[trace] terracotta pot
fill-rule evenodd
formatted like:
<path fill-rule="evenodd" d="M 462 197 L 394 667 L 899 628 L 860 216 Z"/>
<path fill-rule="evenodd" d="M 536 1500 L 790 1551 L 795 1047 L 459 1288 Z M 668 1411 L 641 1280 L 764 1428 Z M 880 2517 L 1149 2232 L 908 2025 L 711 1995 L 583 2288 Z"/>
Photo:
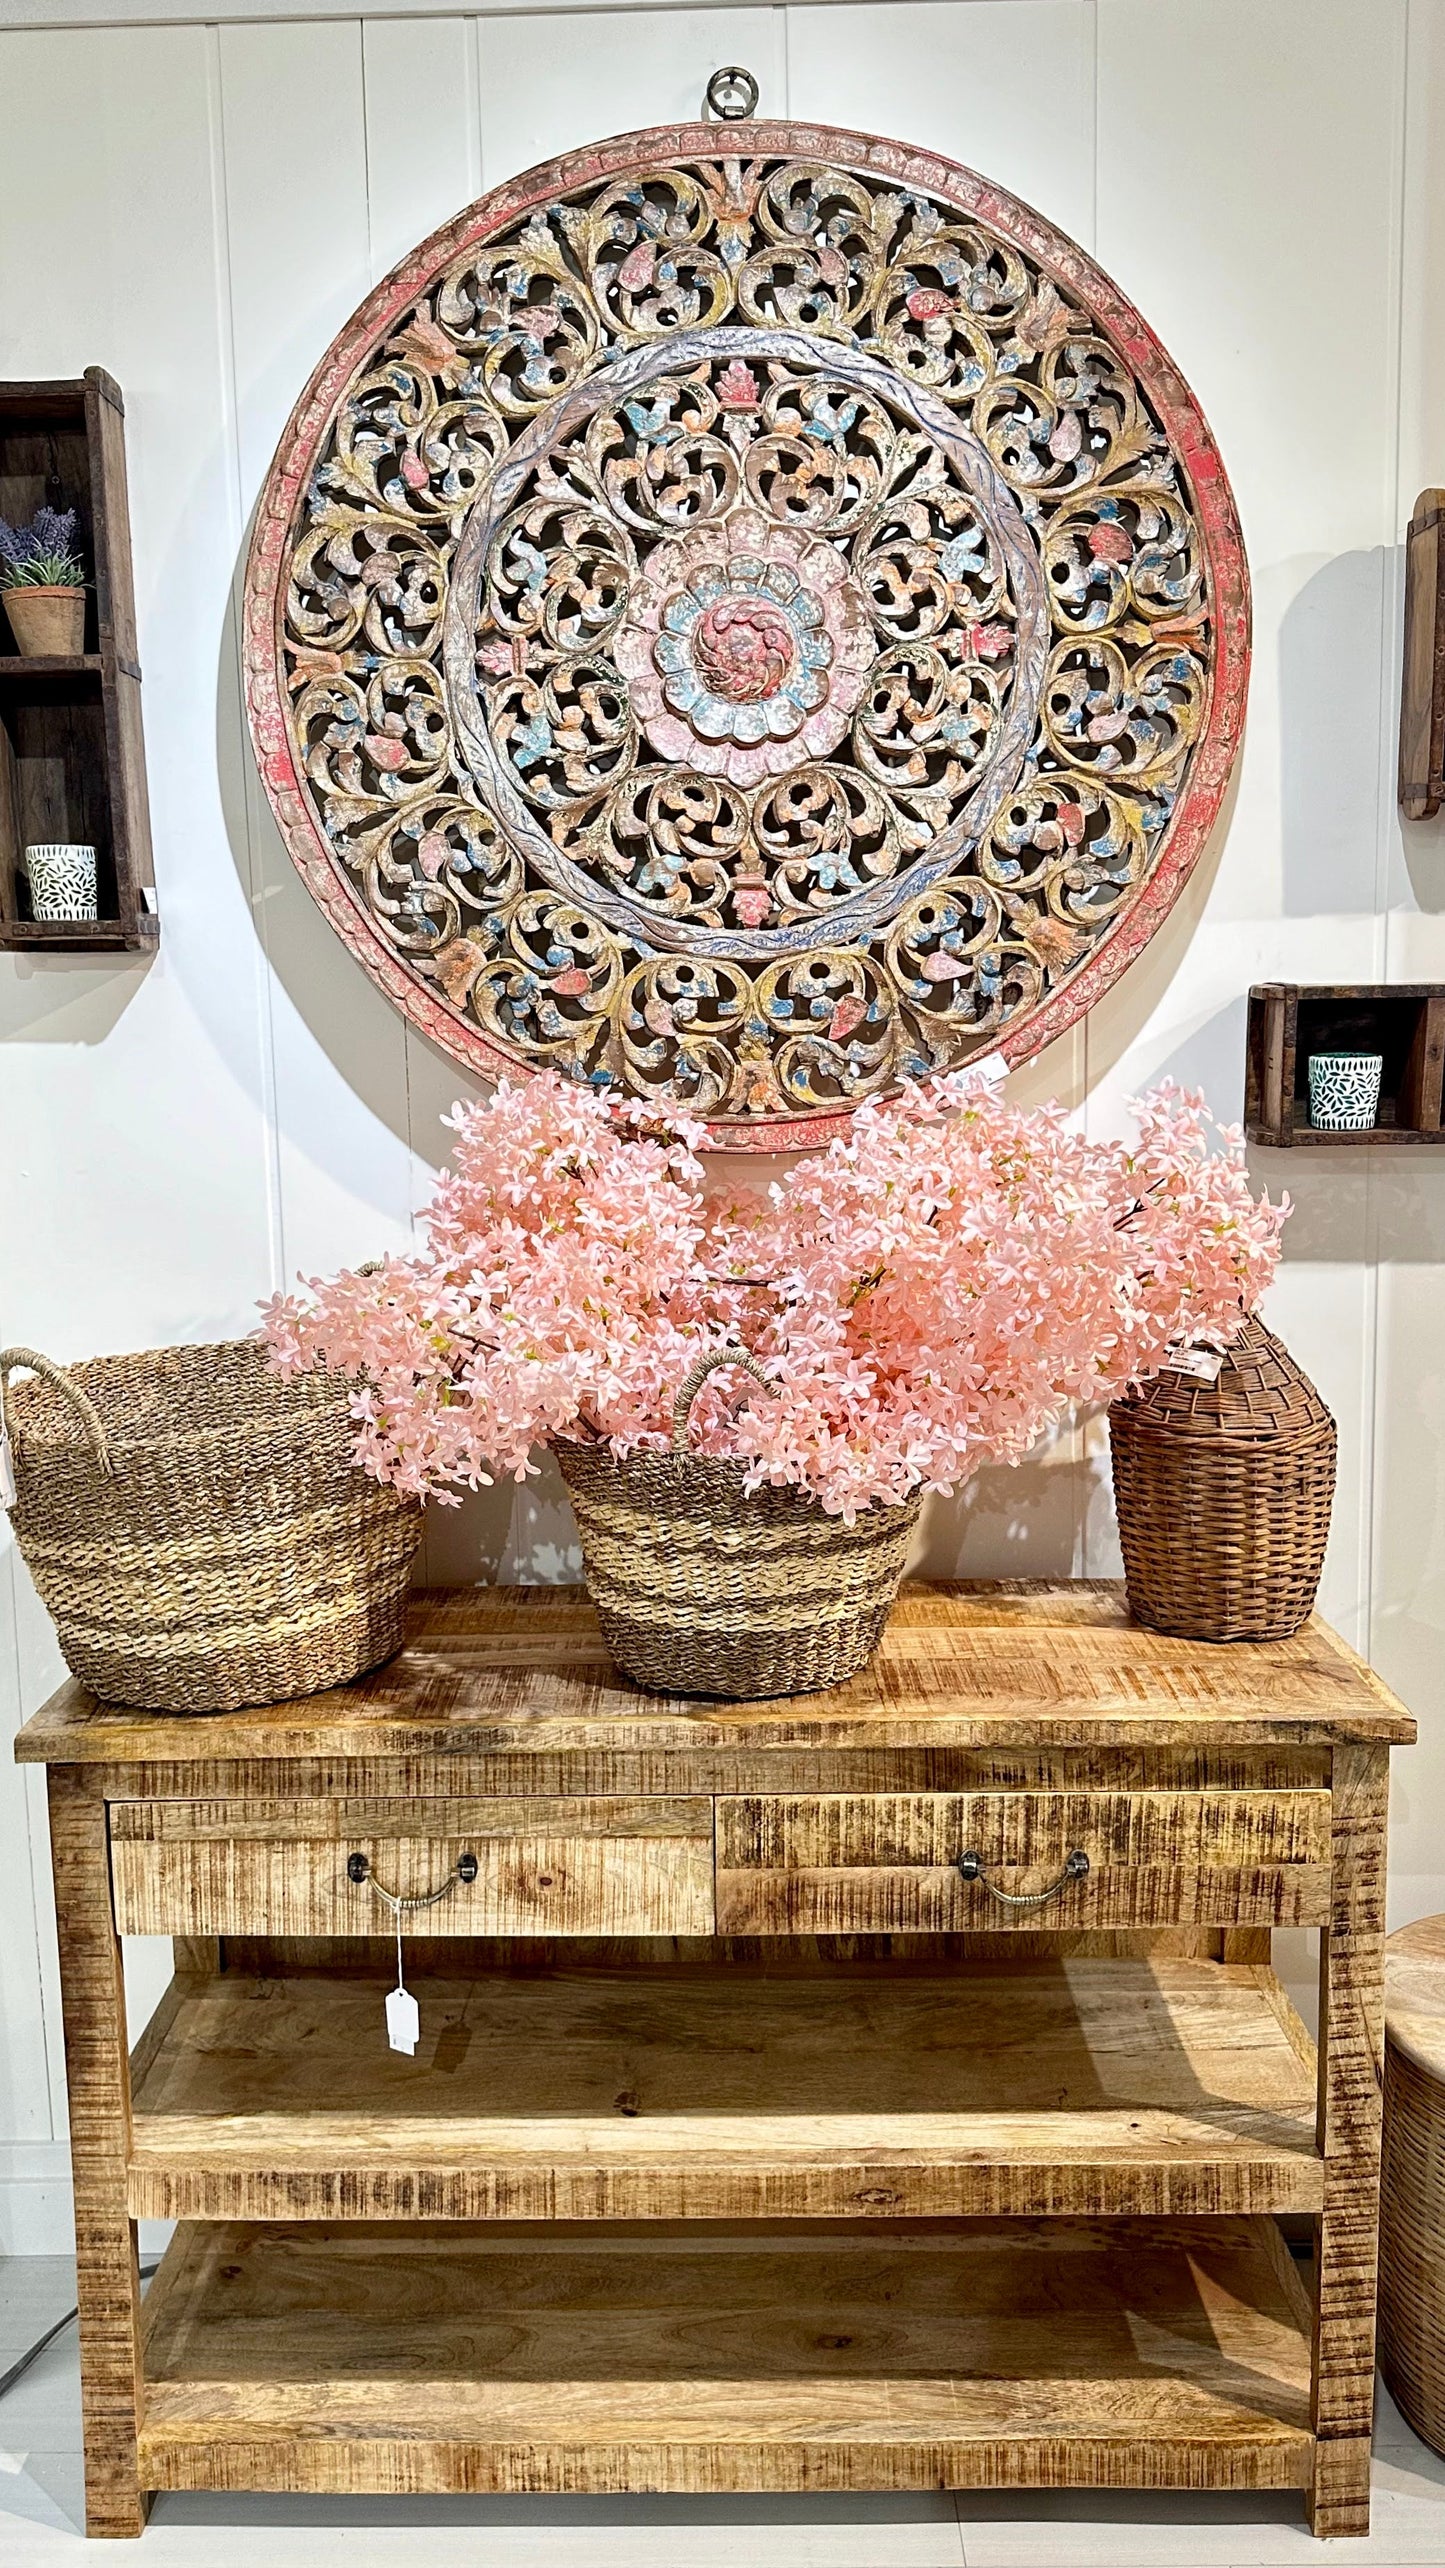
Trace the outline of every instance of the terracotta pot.
<path fill-rule="evenodd" d="M 27 657 L 80 657 L 84 648 L 85 596 L 84 587 L 24 586 L 6 588 L 1 594 L 20 653 Z"/>

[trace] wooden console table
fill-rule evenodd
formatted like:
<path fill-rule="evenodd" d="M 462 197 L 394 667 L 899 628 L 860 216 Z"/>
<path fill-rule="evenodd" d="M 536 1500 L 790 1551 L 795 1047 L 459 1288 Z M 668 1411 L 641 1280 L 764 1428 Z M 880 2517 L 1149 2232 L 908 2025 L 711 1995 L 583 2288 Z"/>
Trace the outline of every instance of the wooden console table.
<path fill-rule="evenodd" d="M 75 2176 L 89 2530 L 137 2534 L 152 2490 L 788 2490 L 1075 2486 L 1304 2489 L 1317 2533 L 1367 2529 L 1373 2374 L 1387 1752 L 1415 1729 L 1386 1687 L 1321 1624 L 1276 1647 L 1179 1643 L 1132 1627 L 1112 1587 L 909 1587 L 870 1670 L 827 1696 L 748 1707 L 644 1697 L 617 1675 L 575 1590 L 420 1595 L 405 1653 L 358 1687 L 258 1712 L 191 1718 L 108 1711 L 71 1683 L 20 1734 L 19 1757 L 48 1764 Z M 396 1952 L 374 1884 L 445 1895 L 407 1918 L 407 1976 L 422 2010 L 415 2058 L 388 2050 L 382 2011 Z M 174 1934 L 175 1981 L 128 2059 L 118 1938 Z M 1268 1965 L 1272 1927 L 1322 1929 L 1320 2059 Z M 133 2225 L 143 2215 L 181 2223 L 143 2304 Z M 1314 2264 L 1297 2265 L 1279 2223 L 1314 2222 Z"/>

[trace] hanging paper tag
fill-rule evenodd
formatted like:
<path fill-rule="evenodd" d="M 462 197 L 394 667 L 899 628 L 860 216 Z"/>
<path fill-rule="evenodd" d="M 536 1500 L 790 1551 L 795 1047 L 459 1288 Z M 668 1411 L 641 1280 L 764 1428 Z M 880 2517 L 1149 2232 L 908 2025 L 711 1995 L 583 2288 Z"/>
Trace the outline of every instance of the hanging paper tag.
<path fill-rule="evenodd" d="M 1211 1384 L 1218 1380 L 1224 1359 L 1220 1352 L 1202 1346 L 1178 1351 L 1170 1360 L 1167 1370 Z"/>
<path fill-rule="evenodd" d="M 410 2055 L 415 2053 L 420 2031 L 418 2004 L 412 1993 L 399 1985 L 386 1996 L 386 2016 L 389 2044 L 392 2049 Z"/>
<path fill-rule="evenodd" d="M 976 1080 L 990 1087 L 999 1087 L 1009 1075 L 1009 1065 L 999 1053 L 994 1052 L 983 1056 L 974 1056 L 964 1066 L 967 1073 Z"/>
<path fill-rule="evenodd" d="M 16 1503 L 17 1487 L 14 1473 L 12 1452 L 8 1432 L 0 1428 L 0 1509 L 8 1510 Z"/>

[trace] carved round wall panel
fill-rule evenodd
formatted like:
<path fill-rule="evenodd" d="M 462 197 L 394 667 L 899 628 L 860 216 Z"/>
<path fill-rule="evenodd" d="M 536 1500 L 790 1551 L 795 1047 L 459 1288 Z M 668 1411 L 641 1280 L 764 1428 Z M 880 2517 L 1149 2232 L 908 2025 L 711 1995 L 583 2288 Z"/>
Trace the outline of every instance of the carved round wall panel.
<path fill-rule="evenodd" d="M 747 1146 L 796 1146 L 840 1129 L 856 1105 L 986 1049 L 1017 1062 L 1060 1034 L 1142 948 L 1187 877 L 1218 807 L 1239 737 L 1248 663 L 1248 586 L 1237 520 L 1219 456 L 1191 394 L 1142 320 L 1076 246 L 975 174 L 896 144 L 802 125 L 749 122 L 627 136 L 524 174 L 435 235 L 374 292 L 325 357 L 288 425 L 260 506 L 246 585 L 247 690 L 258 760 L 291 855 L 348 945 L 417 1025 L 475 1071 L 551 1066 L 624 1095 L 683 1104 Z"/>

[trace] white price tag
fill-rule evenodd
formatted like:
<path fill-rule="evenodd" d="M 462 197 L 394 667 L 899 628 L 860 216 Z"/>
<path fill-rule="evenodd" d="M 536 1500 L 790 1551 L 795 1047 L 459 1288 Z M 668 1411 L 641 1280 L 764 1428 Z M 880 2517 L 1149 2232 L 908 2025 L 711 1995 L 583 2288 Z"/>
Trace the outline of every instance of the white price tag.
<path fill-rule="evenodd" d="M 414 1996 L 401 1985 L 389 1992 L 386 1998 L 386 2016 L 389 2044 L 392 2049 L 410 2055 L 414 2055 L 419 2037 L 419 2008 Z"/>
<path fill-rule="evenodd" d="M 1217 1381 L 1224 1359 L 1219 1351 L 1201 1346 L 1179 1351 L 1171 1358 L 1167 1369 L 1208 1384 Z"/>
<path fill-rule="evenodd" d="M 10 1440 L 7 1432 L 0 1429 L 0 1509 L 8 1510 L 16 1503 L 17 1491 Z"/>
<path fill-rule="evenodd" d="M 980 1083 L 992 1088 L 1000 1087 L 1009 1075 L 1009 1066 L 999 1053 L 995 1052 L 981 1057 L 975 1056 L 966 1063 L 965 1068 L 968 1074 Z"/>

